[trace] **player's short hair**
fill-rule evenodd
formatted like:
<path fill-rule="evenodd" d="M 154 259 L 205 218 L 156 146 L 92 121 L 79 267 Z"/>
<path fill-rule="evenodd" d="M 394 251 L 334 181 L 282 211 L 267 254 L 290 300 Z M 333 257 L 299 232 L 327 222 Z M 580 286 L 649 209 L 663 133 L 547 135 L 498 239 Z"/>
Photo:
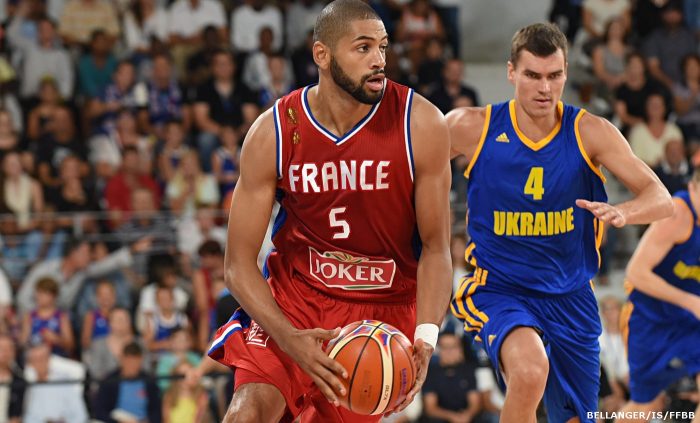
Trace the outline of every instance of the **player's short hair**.
<path fill-rule="evenodd" d="M 556 53 L 557 50 L 561 49 L 566 61 L 568 49 L 568 45 L 566 37 L 557 26 L 551 23 L 536 23 L 523 28 L 516 32 L 512 39 L 511 48 L 510 61 L 515 68 L 521 51 L 525 50 L 538 57 L 546 57 Z"/>
<path fill-rule="evenodd" d="M 334 48 L 339 39 L 346 33 L 351 22 L 359 20 L 381 20 L 378 14 L 366 3 L 360 0 L 335 0 L 326 6 L 319 15 L 314 26 L 313 37 L 314 42 L 318 41 L 332 48 Z"/>

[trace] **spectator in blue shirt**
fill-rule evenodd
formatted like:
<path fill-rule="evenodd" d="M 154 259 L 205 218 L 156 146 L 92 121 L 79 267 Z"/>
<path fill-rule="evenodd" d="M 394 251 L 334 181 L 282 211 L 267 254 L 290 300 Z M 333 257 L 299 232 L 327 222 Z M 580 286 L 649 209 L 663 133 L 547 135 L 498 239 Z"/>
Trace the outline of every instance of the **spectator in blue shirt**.
<path fill-rule="evenodd" d="M 123 354 L 120 360 L 121 368 L 108 377 L 99 388 L 94 409 L 94 416 L 101 421 L 110 423 L 131 420 L 141 422 L 157 423 L 161 421 L 161 407 L 158 388 L 154 381 L 148 378 L 142 370 L 143 358 L 144 353 L 142 348 L 136 341 L 124 346 Z"/>

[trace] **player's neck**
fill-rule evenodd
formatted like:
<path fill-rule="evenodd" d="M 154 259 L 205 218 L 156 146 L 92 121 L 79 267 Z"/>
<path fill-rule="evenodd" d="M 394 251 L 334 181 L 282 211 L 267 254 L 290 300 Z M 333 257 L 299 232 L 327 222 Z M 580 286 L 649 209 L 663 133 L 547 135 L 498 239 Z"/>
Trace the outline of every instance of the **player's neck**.
<path fill-rule="evenodd" d="M 529 138 L 533 140 L 539 140 L 548 136 L 555 128 L 558 124 L 561 118 L 558 107 L 555 107 L 552 112 L 541 116 L 534 116 L 528 113 L 516 100 L 515 103 L 515 114 L 519 130 Z"/>
<path fill-rule="evenodd" d="M 352 129 L 355 125 L 367 115 L 373 106 L 359 102 L 341 88 L 331 82 L 327 82 L 321 79 L 318 85 L 309 89 L 307 95 L 310 110 L 314 117 L 322 126 L 338 136 L 342 136 Z"/>

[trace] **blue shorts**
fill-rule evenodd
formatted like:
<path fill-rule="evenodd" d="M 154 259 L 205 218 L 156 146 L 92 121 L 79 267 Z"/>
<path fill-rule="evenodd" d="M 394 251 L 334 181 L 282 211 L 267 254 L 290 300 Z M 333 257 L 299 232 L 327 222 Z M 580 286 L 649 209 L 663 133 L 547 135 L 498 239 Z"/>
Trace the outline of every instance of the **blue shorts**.
<path fill-rule="evenodd" d="M 503 342 L 511 331 L 518 327 L 533 327 L 539 332 L 544 344 L 550 365 L 544 400 L 549 422 L 562 423 L 578 415 L 581 422 L 595 422 L 586 413 L 598 410 L 599 381 L 600 377 L 599 338 L 602 330 L 599 318 L 597 303 L 591 287 L 588 283 L 582 288 L 564 295 L 538 296 L 516 294 L 490 288 L 484 279 L 482 269 L 478 269 L 465 277 L 451 304 L 452 313 L 464 322 L 465 331 L 482 344 L 496 370 L 500 383 L 505 386 L 500 367 L 500 349 Z"/>
<path fill-rule="evenodd" d="M 667 322 L 662 324 L 647 317 L 639 310 L 635 310 L 635 303 L 629 302 L 625 306 L 622 317 L 623 328 L 627 319 L 627 339 L 628 359 L 630 374 L 630 394 L 633 401 L 639 403 L 647 403 L 653 400 L 663 391 L 674 382 L 687 375 L 694 375 L 700 372 L 700 321 L 676 322 Z"/>

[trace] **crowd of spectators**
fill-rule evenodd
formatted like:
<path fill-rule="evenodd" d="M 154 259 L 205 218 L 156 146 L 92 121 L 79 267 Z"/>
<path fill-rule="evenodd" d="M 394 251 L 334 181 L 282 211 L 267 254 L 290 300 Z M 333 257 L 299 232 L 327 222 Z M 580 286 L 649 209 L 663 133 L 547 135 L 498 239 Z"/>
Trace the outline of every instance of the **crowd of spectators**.
<path fill-rule="evenodd" d="M 102 421 L 203 422 L 223 416 L 232 381 L 181 380 L 177 377 L 198 365 L 214 330 L 236 307 L 222 280 L 227 211 L 238 178 L 240 145 L 253 121 L 283 95 L 317 80 L 318 72 L 312 57 L 312 29 L 317 15 L 327 2 L 316 0 L 14 0 L 0 4 L 0 375 L 12 395 L 0 395 L 0 421 L 87 421 L 88 416 Z M 386 22 L 394 42 L 386 72 L 394 79 L 417 88 L 447 112 L 457 104 L 477 104 L 477 93 L 461 83 L 463 64 L 458 58 L 457 0 L 372 1 Z"/>
<path fill-rule="evenodd" d="M 11 0 L 0 4 L 0 376 L 0 421 L 86 421 L 89 416 L 103 421 L 204 422 L 221 417 L 232 389 L 231 382 L 180 380 L 179 376 L 198 365 L 212 333 L 236 306 L 222 281 L 227 212 L 238 176 L 240 144 L 255 119 L 281 96 L 317 80 L 318 74 L 311 52 L 313 23 L 327 0 Z M 614 121 L 639 157 L 652 166 L 672 192 L 684 186 L 693 165 L 700 163 L 700 10 L 692 0 L 555 0 L 550 19 L 562 26 L 571 41 L 569 79 L 582 104 Z M 388 78 L 415 88 L 446 113 L 455 107 L 479 105 L 479 92 L 465 84 L 458 16 L 469 11 L 462 0 L 368 0 L 385 22 L 391 41 L 385 70 Z M 448 317 L 420 404 L 394 419 L 460 422 L 496 422 L 504 394 L 482 352 L 473 349 L 456 321 Z M 627 377 L 620 361 L 619 334 L 607 323 L 603 340 L 604 388 L 601 392 L 601 408 L 614 411 L 625 399 Z M 452 243 L 455 285 L 464 271 L 464 159 L 453 161 L 454 236 Z M 619 319 L 619 305 L 609 298 L 602 306 L 606 321 Z M 55 383 L 66 380 L 79 381 L 69 386 Z"/>

